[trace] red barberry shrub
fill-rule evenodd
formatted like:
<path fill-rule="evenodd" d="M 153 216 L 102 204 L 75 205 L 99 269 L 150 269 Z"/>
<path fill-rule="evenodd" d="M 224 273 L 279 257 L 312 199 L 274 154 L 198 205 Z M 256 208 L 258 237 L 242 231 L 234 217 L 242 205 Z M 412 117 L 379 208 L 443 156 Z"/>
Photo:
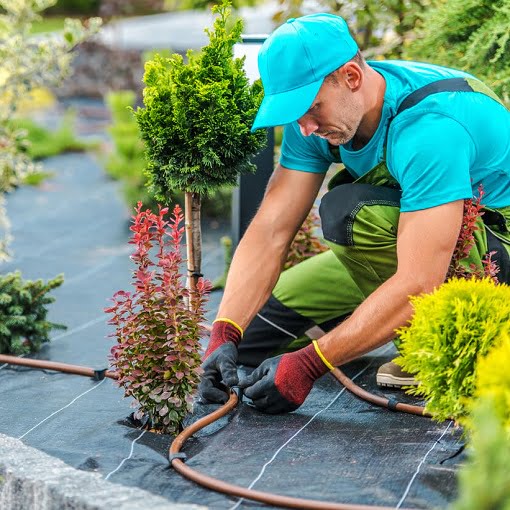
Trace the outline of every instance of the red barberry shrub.
<path fill-rule="evenodd" d="M 130 243 L 137 247 L 131 258 L 136 265 L 132 280 L 133 292 L 119 291 L 112 298 L 113 306 L 105 309 L 106 313 L 112 314 L 109 324 L 115 326 L 115 332 L 110 335 L 118 341 L 112 348 L 110 358 L 112 366 L 118 376 L 117 384 L 124 388 L 125 396 L 134 397 L 135 418 L 148 417 L 151 428 L 167 433 L 176 433 L 183 418 L 191 409 L 194 391 L 197 387 L 201 373 L 200 338 L 204 332 L 204 307 L 210 283 L 204 279 L 199 279 L 195 292 L 187 291 L 181 269 L 183 259 L 180 248 L 184 227 L 179 226 L 184 221 L 180 206 L 175 206 L 171 219 L 167 221 L 163 218 L 169 209 L 160 207 L 157 215 L 148 210 L 142 211 L 142 205 L 139 201 L 131 228 L 133 234 Z"/>
<path fill-rule="evenodd" d="M 482 200 L 484 193 L 482 185 L 478 189 L 478 197 L 474 200 L 470 199 L 464 201 L 464 207 L 463 220 L 457 243 L 450 264 L 446 279 L 449 280 L 453 278 L 477 279 L 490 278 L 497 284 L 498 280 L 496 275 L 499 271 L 496 262 L 492 260 L 493 252 L 486 254 L 482 260 L 482 267 L 478 267 L 472 263 L 468 265 L 466 262 L 475 243 L 474 233 L 479 229 L 479 224 L 483 215 L 483 209 Z"/>

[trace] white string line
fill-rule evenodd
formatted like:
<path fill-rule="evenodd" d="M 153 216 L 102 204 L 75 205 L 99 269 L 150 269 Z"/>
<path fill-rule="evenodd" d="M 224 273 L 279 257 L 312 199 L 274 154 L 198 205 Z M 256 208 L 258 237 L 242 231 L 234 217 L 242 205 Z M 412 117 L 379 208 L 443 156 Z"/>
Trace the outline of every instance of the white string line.
<path fill-rule="evenodd" d="M 94 390 L 102 384 L 103 384 L 106 379 L 103 379 L 102 381 L 87 390 L 76 397 L 70 402 L 66 405 L 60 409 L 54 412 L 45 418 L 26 432 L 21 436 L 17 439 L 22 439 L 32 431 L 41 425 L 52 417 L 70 406 L 80 398 L 90 392 Z"/>
<path fill-rule="evenodd" d="M 98 323 L 106 321 L 108 317 L 105 313 L 93 319 L 74 328 L 56 336 L 50 339 L 52 343 L 63 338 L 65 338 L 76 333 L 86 329 Z"/>
<path fill-rule="evenodd" d="M 265 463 L 257 477 L 253 481 L 248 487 L 248 489 L 252 489 L 256 482 L 260 480 L 264 473 L 266 469 L 276 458 L 281 451 L 301 432 L 319 415 L 333 405 L 346 390 L 345 386 L 333 399 L 326 407 L 320 410 L 304 425 L 292 436 L 274 453 L 270 460 Z M 353 381 L 367 370 L 374 362 L 373 360 L 352 378 Z M 235 510 L 241 505 L 245 498 L 241 498 L 236 504 L 228 510 Z M 384 352 L 388 349 L 386 348 L 383 352 Z"/>
<path fill-rule="evenodd" d="M 257 316 L 264 321 L 275 328 L 276 329 L 282 332 L 295 339 L 299 338 L 298 337 L 290 332 L 279 326 L 268 319 L 264 317 L 259 313 L 257 313 Z"/>
<path fill-rule="evenodd" d="M 0 365 L 0 370 L 1 370 L 9 365 L 9 363 L 7 363 L 3 364 L 1 367 Z M 23 354 L 18 357 L 21 358 L 22 358 L 26 356 L 26 354 Z"/>
<path fill-rule="evenodd" d="M 72 238 L 72 233 L 68 233 L 53 239 L 42 247 L 37 251 L 22 255 L 16 258 L 15 263 L 19 263 L 21 261 L 26 259 L 31 258 L 39 257 L 56 247 L 67 241 Z M 93 223 L 84 229 L 80 230 L 80 235 L 83 236 L 89 233 L 99 229 L 110 222 L 110 219 L 106 219 L 100 222 Z"/>
<path fill-rule="evenodd" d="M 134 452 L 134 446 L 137 441 L 145 434 L 146 430 L 143 430 L 141 434 L 135 439 L 132 442 L 129 456 L 123 459 L 117 467 L 107 475 L 106 474 L 105 480 L 108 480 L 110 476 L 114 474 L 116 472 L 122 467 L 125 462 L 131 458 Z"/>
<path fill-rule="evenodd" d="M 419 464 L 413 476 L 409 482 L 405 490 L 403 495 L 395 508 L 398 509 L 400 508 L 407 496 L 411 487 L 420 471 L 421 468 L 428 456 L 433 450 L 435 447 L 441 440 L 447 432 L 454 421 L 450 421 L 448 425 L 445 429 L 441 435 L 435 442 L 425 455 Z"/>

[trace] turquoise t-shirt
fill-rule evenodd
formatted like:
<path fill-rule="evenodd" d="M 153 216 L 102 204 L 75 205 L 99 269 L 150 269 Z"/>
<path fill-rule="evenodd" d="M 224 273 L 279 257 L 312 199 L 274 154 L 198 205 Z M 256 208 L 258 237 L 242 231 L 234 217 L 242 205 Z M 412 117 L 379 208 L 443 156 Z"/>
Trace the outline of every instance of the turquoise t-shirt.
<path fill-rule="evenodd" d="M 440 78 L 472 77 L 464 72 L 428 64 L 403 61 L 373 61 L 368 64 L 385 78 L 386 88 L 380 124 L 370 142 L 359 150 L 353 150 L 350 142 L 340 147 L 340 160 L 355 178 L 363 175 L 384 159 L 384 146 L 387 133 L 386 163 L 389 171 L 402 187 L 401 212 L 407 212 L 424 209 L 461 199 L 477 197 L 480 183 L 484 190 L 483 204 L 489 207 L 510 206 L 510 112 L 496 101 L 481 93 L 461 92 L 443 92 L 430 95 L 413 107 L 393 118 L 401 102 L 413 91 Z M 328 147 L 327 141 L 316 136 L 305 137 L 300 133 L 299 125 L 295 122 L 285 126 L 280 163 L 290 169 L 324 174 L 335 159 Z"/>

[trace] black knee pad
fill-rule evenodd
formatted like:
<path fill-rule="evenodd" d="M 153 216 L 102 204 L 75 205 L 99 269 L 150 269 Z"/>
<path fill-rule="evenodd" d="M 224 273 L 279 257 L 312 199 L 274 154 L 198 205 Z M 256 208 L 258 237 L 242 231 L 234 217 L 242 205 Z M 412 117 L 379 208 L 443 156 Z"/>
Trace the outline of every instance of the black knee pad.
<path fill-rule="evenodd" d="M 359 211 L 366 205 L 386 205 L 396 207 L 400 207 L 401 190 L 380 186 L 374 186 L 369 184 L 353 183 L 338 186 L 325 194 L 321 201 L 319 210 L 324 238 L 339 245 L 354 246 L 352 230 L 355 218 Z"/>

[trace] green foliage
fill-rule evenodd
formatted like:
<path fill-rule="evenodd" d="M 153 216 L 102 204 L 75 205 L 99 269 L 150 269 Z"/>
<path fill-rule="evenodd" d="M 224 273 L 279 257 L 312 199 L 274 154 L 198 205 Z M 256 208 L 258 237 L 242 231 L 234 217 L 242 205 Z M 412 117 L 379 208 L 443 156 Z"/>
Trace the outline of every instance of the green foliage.
<path fill-rule="evenodd" d="M 52 329 L 66 329 L 63 325 L 46 321 L 47 311 L 46 305 L 52 303 L 55 299 L 47 294 L 52 290 L 60 286 L 63 282 L 63 276 L 60 275 L 45 283 L 41 280 L 34 281 L 22 280 L 20 272 L 13 272 L 0 277 L 0 353 L 19 355 L 38 351 L 42 344 L 49 341 L 49 334 Z"/>
<path fill-rule="evenodd" d="M 145 145 L 141 137 L 140 130 L 130 107 L 134 106 L 135 94 L 131 91 L 121 91 L 109 93 L 106 99 L 114 124 L 108 129 L 114 144 L 113 150 L 107 157 L 105 167 L 110 176 L 115 179 L 122 181 L 123 192 L 125 200 L 130 208 L 135 207 L 139 200 L 146 206 L 151 209 L 157 209 L 157 201 L 149 191 L 147 187 L 148 178 L 145 174 L 146 161 L 144 153 Z M 204 215 L 213 218 L 225 218 L 229 216 L 231 203 L 231 191 L 223 187 L 216 190 L 209 196 L 204 198 L 202 205 Z M 183 193 L 176 190 L 171 192 L 162 202 L 166 205 L 173 201 L 183 206 L 184 200 Z"/>
<path fill-rule="evenodd" d="M 362 50 L 374 49 L 369 53 L 373 53 L 376 46 L 375 54 L 385 54 L 392 57 L 400 56 L 403 44 L 410 35 L 416 24 L 423 9 L 429 4 L 429 0 L 365 0 L 354 2 L 348 2 L 336 0 L 320 0 L 321 11 L 340 15 L 349 21 L 349 26 L 359 45 Z M 290 17 L 297 17 L 308 13 L 305 2 L 301 0 L 279 0 L 280 9 L 273 18 L 280 24 Z M 390 33 L 393 37 L 388 37 Z"/>
<path fill-rule="evenodd" d="M 56 0 L 51 1 L 52 7 L 48 8 L 44 13 L 51 15 L 60 14 L 84 16 L 97 16 L 99 13 L 99 9 L 101 4 L 101 0 Z"/>
<path fill-rule="evenodd" d="M 157 215 L 148 210 L 143 211 L 141 202 L 137 206 L 132 227 L 133 237 L 130 243 L 136 248 L 131 258 L 136 265 L 133 275 L 133 292 L 118 291 L 113 297 L 113 306 L 104 310 L 113 316 L 108 323 L 116 327 L 112 335 L 118 342 L 111 348 L 111 360 L 118 376 L 117 383 L 124 388 L 126 396 L 133 397 L 138 408 L 135 414 L 137 418 L 148 417 L 151 426 L 167 433 L 173 434 L 179 431 L 179 424 L 191 408 L 194 393 L 199 381 L 201 358 L 199 352 L 200 338 L 204 331 L 202 324 L 205 320 L 204 310 L 205 300 L 211 284 L 201 278 L 192 292 L 185 289 L 184 276 L 180 272 L 183 261 L 181 250 L 181 242 L 184 231 L 182 213 L 178 205 L 174 208 L 173 215 L 169 222 L 163 219 L 168 209 L 160 209 Z"/>
<path fill-rule="evenodd" d="M 100 19 L 89 20 L 87 29 L 77 20 L 66 20 L 62 34 L 42 34 L 36 37 L 31 36 L 32 23 L 40 19 L 39 12 L 54 4 L 56 0 L 2 0 L 0 14 L 0 60 L 2 64 L 0 71 L 0 137 L 2 149 L 0 153 L 0 229 L 6 232 L 4 239 L 0 239 L 0 260 L 8 258 L 7 249 L 9 224 L 3 205 L 3 193 L 22 183 L 27 175 L 40 170 L 24 149 L 26 145 L 23 130 L 13 128 L 11 122 L 17 111 L 20 103 L 33 88 L 55 86 L 69 73 L 71 58 L 70 50 L 100 27 Z"/>
<path fill-rule="evenodd" d="M 452 279 L 430 294 L 412 298 L 414 314 L 409 326 L 399 329 L 398 334 L 401 340 L 401 356 L 397 361 L 406 371 L 413 373 L 420 382 L 419 386 L 408 391 L 414 394 L 425 397 L 427 410 L 438 420 L 452 418 L 457 420 L 466 414 L 467 397 L 472 396 L 475 388 L 475 369 L 478 358 L 487 354 L 490 348 L 500 342 L 504 335 L 508 334 L 510 323 L 510 288 L 506 285 L 495 285 L 491 279 L 477 280 Z"/>
<path fill-rule="evenodd" d="M 65 18 L 53 16 L 54 17 L 45 17 L 32 23 L 31 32 L 33 34 L 37 34 L 47 32 L 63 31 L 65 23 Z"/>
<path fill-rule="evenodd" d="M 510 471 L 509 467 L 510 451 L 510 431 L 504 427 L 497 413 L 498 397 L 486 395 L 477 404 L 473 414 L 469 462 L 459 471 L 459 496 L 456 502 L 451 506 L 451 510 L 510 510 Z"/>
<path fill-rule="evenodd" d="M 498 419 L 507 432 L 510 437 L 510 336 L 505 330 L 501 336 L 501 341 L 490 350 L 487 356 L 479 359 L 476 369 L 476 388 L 473 397 L 473 406 L 477 406 L 479 401 L 492 400 L 494 414 Z M 471 430 L 475 429 L 476 425 L 472 421 L 470 415 L 462 422 Z"/>
<path fill-rule="evenodd" d="M 239 19 L 229 34 L 225 28 L 230 12 L 226 2 L 212 10 L 218 14 L 212 30 L 206 30 L 211 42 L 198 55 L 188 51 L 188 63 L 184 63 L 182 56 L 176 54 L 169 58 L 156 57 L 145 65 L 144 108 L 137 108 L 136 116 L 143 138 L 146 143 L 147 169 L 150 190 L 162 201 L 175 189 L 208 195 L 214 188 L 224 185 L 236 185 L 238 172 L 249 172 L 255 169 L 250 159 L 265 143 L 266 135 L 263 130 L 250 134 L 250 128 L 262 98 L 262 86 L 257 82 L 251 87 L 243 68 L 243 59 L 233 59 L 233 45 L 241 39 L 242 23 Z"/>
<path fill-rule="evenodd" d="M 98 145 L 88 142 L 82 142 L 75 137 L 73 128 L 75 115 L 72 111 L 68 111 L 64 117 L 62 123 L 56 131 L 49 130 L 29 119 L 15 119 L 11 122 L 13 129 L 25 131 L 23 147 L 31 159 L 36 160 L 53 156 L 66 152 L 79 151 L 84 151 L 92 148 Z"/>
<path fill-rule="evenodd" d="M 510 34 L 508 28 L 510 17 L 510 0 L 450 0 L 434 2 L 432 7 L 424 12 L 422 24 L 415 41 L 407 47 L 406 57 L 425 60 L 444 65 L 463 69 L 484 80 L 505 102 L 510 103 Z"/>

